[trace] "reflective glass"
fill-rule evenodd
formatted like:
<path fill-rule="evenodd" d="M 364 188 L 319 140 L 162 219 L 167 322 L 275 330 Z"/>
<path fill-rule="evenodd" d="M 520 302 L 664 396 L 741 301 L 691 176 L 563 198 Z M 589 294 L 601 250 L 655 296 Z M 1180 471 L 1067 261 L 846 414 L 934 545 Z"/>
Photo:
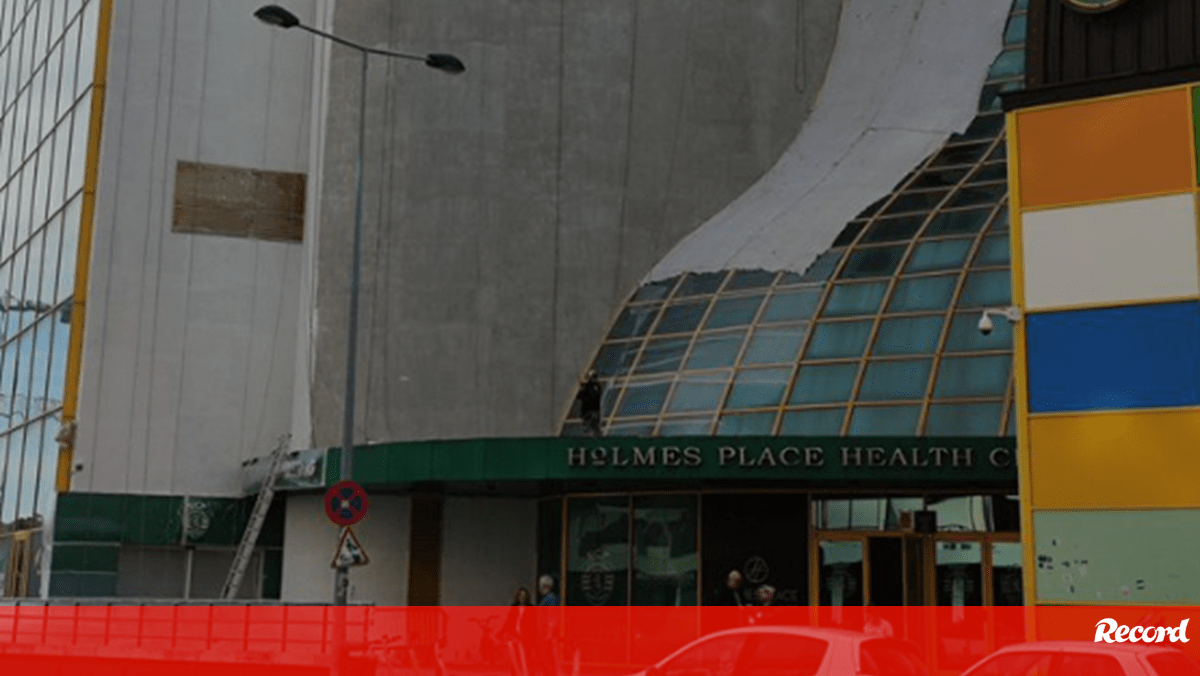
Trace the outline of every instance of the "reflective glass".
<path fill-rule="evenodd" d="M 1003 181 L 1007 179 L 1007 165 L 1003 163 L 984 164 L 971 176 L 970 181 L 974 183 L 979 183 L 997 181 Z M 1006 184 L 1003 190 L 1001 194 L 1007 190 Z"/>
<path fill-rule="evenodd" d="M 755 295 L 757 296 L 725 298 L 717 300 L 705 324 L 705 329 L 715 329 L 747 325 L 752 323 L 765 296 Z"/>
<path fill-rule="evenodd" d="M 967 176 L 968 168 L 954 168 L 952 169 L 928 170 L 924 172 L 911 184 L 911 188 L 943 188 L 952 187 L 958 184 Z M 924 216 L 906 218 L 916 219 L 918 224 L 924 221 Z"/>
<path fill-rule="evenodd" d="M 993 606 L 1017 606 L 1024 605 L 1022 572 L 1024 561 L 1022 546 L 1020 542 L 993 542 L 992 547 Z"/>
<path fill-rule="evenodd" d="M 629 373 L 642 342 L 632 341 L 617 343 L 610 343 L 603 346 L 597 356 L 594 367 L 598 375 L 605 376 L 623 375 Z"/>
<path fill-rule="evenodd" d="M 845 416 L 845 407 L 840 407 L 829 409 L 808 409 L 786 412 L 783 417 L 782 425 L 780 431 L 780 435 L 813 436 L 834 436 L 839 435 Z"/>
<path fill-rule="evenodd" d="M 655 426 L 654 421 L 634 421 L 630 422 L 614 422 L 607 428 L 606 433 L 609 436 L 644 437 L 649 437 L 653 435 Z"/>
<path fill-rule="evenodd" d="M 897 284 L 888 305 L 888 310 L 894 312 L 932 310 L 944 310 L 950 305 L 957 281 L 957 275 L 942 275 L 940 276 L 902 278 Z"/>
<path fill-rule="evenodd" d="M 609 335 L 610 338 L 624 338 L 645 335 L 658 313 L 659 305 L 650 305 L 648 306 L 633 306 L 625 308 L 613 327 Z"/>
<path fill-rule="evenodd" d="M 999 79 L 1021 75 L 1024 71 L 1025 52 L 1022 49 L 1006 50 L 1000 54 L 993 63 L 988 75 L 989 79 Z"/>
<path fill-rule="evenodd" d="M 910 436 L 915 435 L 921 409 L 920 405 L 902 405 L 900 406 L 890 406 L 856 407 L 853 413 L 849 433 L 853 436 L 884 435 Z"/>
<path fill-rule="evenodd" d="M 897 213 L 921 211 L 928 211 L 938 206 L 946 196 L 947 190 L 931 190 L 929 191 L 917 191 L 900 193 L 886 209 L 886 213 Z"/>
<path fill-rule="evenodd" d="M 790 321 L 808 319 L 813 315 L 820 300 L 822 288 L 818 287 L 810 287 L 797 290 L 780 292 L 776 293 L 768 303 L 761 318 L 762 322 Z"/>
<path fill-rule="evenodd" d="M 819 573 L 819 605 L 826 607 L 862 606 L 864 589 L 864 549 L 862 540 L 851 541 L 819 541 L 818 557 Z"/>
<path fill-rule="evenodd" d="M 667 306 L 658 324 L 654 330 L 655 334 L 683 333 L 693 331 L 698 326 L 708 307 L 710 301 L 704 300 L 676 304 Z"/>
<path fill-rule="evenodd" d="M 24 455 L 22 469 L 22 483 L 18 509 L 20 515 L 32 515 L 35 509 L 38 484 L 41 472 L 41 453 L 43 446 L 42 436 L 44 429 L 44 423 L 38 421 L 26 427 Z"/>
<path fill-rule="evenodd" d="M 633 381 L 627 384 L 618 412 L 618 416 L 623 417 L 651 415 L 656 414 L 661 410 L 671 384 L 671 380 L 653 380 L 651 381 Z"/>
<path fill-rule="evenodd" d="M 959 303 L 959 307 L 968 308 L 973 307 L 1006 306 L 1011 302 L 1010 270 L 996 270 L 992 271 L 973 272 L 968 275 Z"/>
<path fill-rule="evenodd" d="M 726 405 L 726 409 L 740 409 L 776 406 L 781 402 L 791 374 L 791 368 L 744 370 L 737 374 Z"/>
<path fill-rule="evenodd" d="M 669 339 L 657 339 L 648 341 L 637 367 L 636 373 L 650 373 L 673 372 L 678 370 L 689 343 L 689 339 L 683 338 L 671 338 Z"/>
<path fill-rule="evenodd" d="M 678 280 L 678 278 L 672 278 L 672 279 L 655 282 L 641 286 L 633 297 L 633 301 L 641 301 L 662 300 L 668 296 Z"/>
<path fill-rule="evenodd" d="M 698 539 L 697 535 L 699 499 L 697 495 L 654 495 L 634 497 L 634 569 L 633 602 L 637 605 L 662 606 L 695 606 L 697 602 L 697 589 L 699 570 Z"/>
<path fill-rule="evenodd" d="M 978 143 L 970 145 L 945 147 L 935 158 L 929 166 L 933 167 L 963 165 L 976 163 L 989 148 L 990 143 Z"/>
<path fill-rule="evenodd" d="M 768 413 L 755 413 L 735 415 L 723 415 L 719 421 L 717 435 L 724 436 L 769 435 L 772 430 L 777 415 L 773 412 Z"/>
<path fill-rule="evenodd" d="M 1008 235 L 987 236 L 982 242 L 974 262 L 974 266 L 1006 266 L 1010 264 L 1010 244 Z"/>
<path fill-rule="evenodd" d="M 567 579 L 563 603 L 569 605 L 612 606 L 628 605 L 626 594 L 628 583 L 630 550 L 629 533 L 629 499 L 625 497 L 569 498 L 567 510 Z"/>
<path fill-rule="evenodd" d="M 719 289 L 726 276 L 725 272 L 690 274 L 686 276 L 676 293 L 676 297 L 686 297 L 702 295 L 711 295 Z"/>
<path fill-rule="evenodd" d="M 947 357 L 943 359 L 940 367 L 934 392 L 935 397 L 975 397 L 1002 396 L 1007 388 L 1012 361 L 1012 355 L 977 357 Z"/>
<path fill-rule="evenodd" d="M 876 314 L 887 290 L 888 281 L 847 284 L 845 283 L 834 285 L 822 314 L 824 316 L 850 316 Z"/>
<path fill-rule="evenodd" d="M 864 352 L 873 324 L 871 320 L 864 321 L 822 322 L 816 326 L 805 356 L 806 359 L 831 359 L 861 356 Z"/>
<path fill-rule="evenodd" d="M 853 243 L 866 225 L 865 221 L 852 221 L 846 225 L 835 239 L 833 245 L 834 248 L 848 246 Z"/>
<path fill-rule="evenodd" d="M 716 410 L 719 406 L 729 380 L 729 375 L 726 371 L 712 373 L 694 373 L 682 375 L 676 385 L 669 410 L 673 412 L 708 410 Z"/>
<path fill-rule="evenodd" d="M 897 217 L 881 218 L 871 225 L 861 240 L 862 243 L 877 243 L 907 240 L 911 239 L 925 221 L 925 216 L 903 216 Z"/>
<path fill-rule="evenodd" d="M 961 268 L 971 248 L 973 241 L 969 239 L 954 239 L 952 240 L 938 240 L 921 242 L 915 249 L 906 267 L 906 272 L 928 272 Z"/>
<path fill-rule="evenodd" d="M 750 341 L 742 360 L 742 364 L 764 364 L 793 362 L 803 341 L 806 330 L 804 325 L 777 328 L 761 328 L 756 330 Z"/>
<path fill-rule="evenodd" d="M 800 278 L 799 281 L 807 281 L 811 282 L 824 281 L 829 279 L 844 253 L 843 249 L 823 252 L 810 266 Z"/>
<path fill-rule="evenodd" d="M 994 436 L 1000 433 L 999 427 L 1002 403 L 997 401 L 992 403 L 935 404 L 931 406 L 927 417 L 925 434 L 929 436 Z"/>
<path fill-rule="evenodd" d="M 840 274 L 840 278 L 849 279 L 887 276 L 893 273 L 904 255 L 906 246 L 900 245 L 857 249 L 852 252 Z"/>
<path fill-rule="evenodd" d="M 837 364 L 803 364 L 798 371 L 796 384 L 790 400 L 791 404 L 813 404 L 849 401 L 860 365 L 856 362 Z"/>
<path fill-rule="evenodd" d="M 1007 232 L 1009 228 L 1009 222 L 1010 218 L 1007 204 L 1001 206 L 988 229 L 989 233 Z"/>
<path fill-rule="evenodd" d="M 967 186 L 960 188 L 949 201 L 946 206 L 950 208 L 965 207 L 996 203 L 1007 191 L 1007 185 L 1003 183 Z"/>
<path fill-rule="evenodd" d="M 704 418 L 702 419 L 667 419 L 662 422 L 658 431 L 658 436 L 705 436 L 711 433 L 712 422 L 710 418 Z"/>
<path fill-rule="evenodd" d="M 767 287 L 771 285 L 775 280 L 777 273 L 763 270 L 742 270 L 734 273 L 725 287 L 725 291 Z"/>
<path fill-rule="evenodd" d="M 886 319 L 882 321 L 872 351 L 876 355 L 931 354 L 936 349 L 944 321 L 943 316 L 928 316 L 924 317 L 907 317 Z"/>
<path fill-rule="evenodd" d="M 686 365 L 687 369 L 702 369 L 732 366 L 740 351 L 746 335 L 746 331 L 737 331 L 714 334 L 702 334 L 696 338 Z"/>
<path fill-rule="evenodd" d="M 933 361 L 929 359 L 916 360 L 888 361 L 873 361 L 868 364 L 858 396 L 860 401 L 876 401 L 914 399 L 922 399 L 928 387 L 929 375 Z"/>

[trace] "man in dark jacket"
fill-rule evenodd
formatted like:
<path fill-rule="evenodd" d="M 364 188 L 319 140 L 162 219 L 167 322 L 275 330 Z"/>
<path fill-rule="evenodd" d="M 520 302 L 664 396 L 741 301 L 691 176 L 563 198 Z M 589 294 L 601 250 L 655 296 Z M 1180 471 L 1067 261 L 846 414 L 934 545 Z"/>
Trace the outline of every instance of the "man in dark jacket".
<path fill-rule="evenodd" d="M 600 436 L 600 412 L 603 389 L 597 378 L 595 371 L 591 370 L 587 375 L 587 379 L 582 383 L 576 398 L 580 404 L 580 414 L 589 434 L 594 437 Z"/>

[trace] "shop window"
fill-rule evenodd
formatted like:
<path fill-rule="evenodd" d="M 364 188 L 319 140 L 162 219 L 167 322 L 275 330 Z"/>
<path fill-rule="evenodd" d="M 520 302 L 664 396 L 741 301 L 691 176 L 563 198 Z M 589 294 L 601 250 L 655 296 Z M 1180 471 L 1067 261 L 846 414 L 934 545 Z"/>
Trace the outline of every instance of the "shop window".
<path fill-rule="evenodd" d="M 950 305 L 957 281 L 957 275 L 943 275 L 939 276 L 902 278 L 896 286 L 887 309 L 892 312 L 902 312 L 932 310 L 943 310 Z"/>
<path fill-rule="evenodd" d="M 683 374 L 676 385 L 669 410 L 673 412 L 716 410 L 720 405 L 729 377 L 728 372 L 717 372 L 715 373 L 702 373 Z"/>
<path fill-rule="evenodd" d="M 809 436 L 839 436 L 845 416 L 845 407 L 825 409 L 810 409 L 788 412 L 784 414 L 780 435 Z"/>
<path fill-rule="evenodd" d="M 916 434 L 916 429 L 920 414 L 920 406 L 886 406 L 856 407 L 851 421 L 850 432 L 851 436 L 864 436 L 893 435 L 910 436 Z"/>
<path fill-rule="evenodd" d="M 975 267 L 988 266 L 1006 266 L 1010 264 L 1010 244 L 1008 236 L 1002 235 L 985 237 L 974 262 Z"/>
<path fill-rule="evenodd" d="M 953 397 L 975 397 L 1002 396 L 1007 388 L 1012 361 L 1011 354 L 979 357 L 947 357 L 942 360 L 934 393 L 936 398 Z"/>
<path fill-rule="evenodd" d="M 710 302 L 706 300 L 682 303 L 668 306 L 664 311 L 662 317 L 654 331 L 657 334 L 689 333 L 697 328 Z"/>
<path fill-rule="evenodd" d="M 622 342 L 620 343 L 610 343 L 603 346 L 597 356 L 594 367 L 600 377 L 604 377 L 624 375 L 629 373 L 641 345 L 641 342 Z"/>
<path fill-rule="evenodd" d="M 840 277 L 846 279 L 854 279 L 874 277 L 886 277 L 891 275 L 900 263 L 906 249 L 905 245 L 866 248 L 855 250 L 848 258 L 845 266 L 842 270 Z"/>
<path fill-rule="evenodd" d="M 550 575 L 554 581 L 556 590 L 561 590 L 562 575 L 561 566 L 562 540 L 563 500 L 557 499 L 542 500 L 538 504 L 538 575 Z"/>
<path fill-rule="evenodd" d="M 699 567 L 699 558 L 697 546 L 697 521 L 698 497 L 694 495 L 634 497 L 634 562 L 633 603 L 637 605 L 664 606 L 693 606 L 697 604 L 697 590 Z"/>
<path fill-rule="evenodd" d="M 930 407 L 925 432 L 927 436 L 992 436 L 997 434 L 1001 421 L 1002 402 L 986 403 L 935 404 Z"/>
<path fill-rule="evenodd" d="M 733 273 L 724 291 L 742 290 L 745 289 L 769 287 L 776 279 L 777 273 L 763 270 L 744 270 Z"/>
<path fill-rule="evenodd" d="M 627 497 L 572 498 L 568 503 L 568 568 L 564 603 L 579 606 L 618 606 L 627 605 L 629 541 L 629 506 Z"/>
<path fill-rule="evenodd" d="M 1011 295 L 1010 280 L 1010 273 L 1007 269 L 998 271 L 973 272 L 968 275 L 959 305 L 964 308 L 973 307 L 998 306 L 1007 306 L 1010 302 Z"/>
<path fill-rule="evenodd" d="M 859 363 L 842 363 L 840 364 L 804 364 L 800 368 L 790 402 L 794 404 L 816 404 L 849 401 L 859 367 Z"/>
<path fill-rule="evenodd" d="M 1012 346 L 1012 323 L 1007 321 L 993 321 L 993 331 L 986 336 L 977 329 L 981 313 L 977 311 L 955 313 L 951 325 L 944 350 L 946 352 L 970 352 L 994 350 L 1010 350 Z"/>
<path fill-rule="evenodd" d="M 714 334 L 703 334 L 696 338 L 692 351 L 687 361 L 686 368 L 691 370 L 726 367 L 733 365 L 740 351 L 746 335 L 746 331 L 739 331 Z"/>
<path fill-rule="evenodd" d="M 878 355 L 932 354 L 936 349 L 945 319 L 940 316 L 911 317 L 886 319 L 881 323 L 872 353 Z"/>
<path fill-rule="evenodd" d="M 654 305 L 626 307 L 618 318 L 609 334 L 609 338 L 626 338 L 644 336 L 656 318 L 660 309 L 660 305 Z"/>
<path fill-rule="evenodd" d="M 724 298 L 717 301 L 705 325 L 705 329 L 716 329 L 747 325 L 752 323 L 765 296 L 759 296 Z"/>
<path fill-rule="evenodd" d="M 834 286 L 822 314 L 827 317 L 867 315 L 874 314 L 878 311 L 888 287 L 888 282 L 873 282 L 873 283 L 839 284 Z"/>
<path fill-rule="evenodd" d="M 914 399 L 923 398 L 928 386 L 929 375 L 932 365 L 932 359 L 888 361 L 873 361 L 868 364 L 858 396 L 859 400 L 874 401 Z"/>
<path fill-rule="evenodd" d="M 763 364 L 786 363 L 794 362 L 804 337 L 806 329 L 806 325 L 799 325 L 782 328 L 761 328 L 756 330 L 747 348 L 742 360 L 742 364 Z"/>
<path fill-rule="evenodd" d="M 659 381 L 632 382 L 625 388 L 625 394 L 621 402 L 618 416 L 623 417 L 654 415 L 658 414 L 661 410 L 671 384 L 670 381 Z"/>
<path fill-rule="evenodd" d="M 755 494 L 711 493 L 702 496 L 703 583 L 706 605 L 745 605 L 752 605 L 755 591 L 759 585 L 768 584 L 776 589 L 775 605 L 793 606 L 808 604 L 809 566 L 807 496 L 802 494 L 759 493 Z M 727 583 L 729 572 L 737 570 L 743 580 L 740 587 L 732 590 Z"/>
<path fill-rule="evenodd" d="M 938 240 L 923 242 L 916 247 L 906 267 L 906 272 L 929 272 L 961 268 L 971 248 L 972 240 L 968 239 L 955 239 L 953 240 Z"/>
<path fill-rule="evenodd" d="M 725 272 L 690 274 L 685 277 L 676 294 L 677 297 L 688 297 L 714 294 L 720 287 L 726 276 Z"/>
<path fill-rule="evenodd" d="M 777 406 L 781 402 L 791 374 L 791 368 L 748 370 L 739 372 L 736 377 L 726 407 L 730 409 L 741 409 Z"/>
<path fill-rule="evenodd" d="M 820 541 L 819 546 L 819 605 L 828 607 L 861 606 L 863 602 L 863 573 L 864 549 L 862 541 Z"/>
<path fill-rule="evenodd" d="M 879 243 L 899 241 L 904 241 L 912 238 L 925 221 L 925 216 L 902 216 L 898 217 L 881 218 L 872 225 L 862 237 L 861 243 Z M 927 179 L 933 175 L 926 174 Z"/>
<path fill-rule="evenodd" d="M 758 413 L 735 415 L 726 415 L 722 416 L 718 425 L 717 436 L 759 436 L 771 434 L 777 414 L 773 413 Z"/>
<path fill-rule="evenodd" d="M 689 344 L 690 340 L 685 338 L 654 339 L 647 342 L 636 370 L 638 374 L 649 373 L 674 372 L 678 370 Z"/>
<path fill-rule="evenodd" d="M 812 317 L 820 300 L 822 288 L 818 287 L 810 287 L 792 291 L 776 293 L 768 304 L 760 320 L 764 323 L 769 323 L 785 321 L 806 320 Z"/>
<path fill-rule="evenodd" d="M 938 529 L 944 531 L 984 532 L 990 530 L 990 525 L 984 496 L 929 497 L 926 501 L 926 509 L 936 512 Z"/>
<path fill-rule="evenodd" d="M 828 359 L 860 357 L 864 352 L 874 322 L 868 321 L 832 322 L 822 322 L 817 324 L 806 354 L 806 359 Z"/>
<path fill-rule="evenodd" d="M 992 571 L 993 605 L 1000 606 L 1019 606 L 1024 605 L 1023 589 L 1023 552 L 1021 542 L 993 542 L 992 546 Z"/>

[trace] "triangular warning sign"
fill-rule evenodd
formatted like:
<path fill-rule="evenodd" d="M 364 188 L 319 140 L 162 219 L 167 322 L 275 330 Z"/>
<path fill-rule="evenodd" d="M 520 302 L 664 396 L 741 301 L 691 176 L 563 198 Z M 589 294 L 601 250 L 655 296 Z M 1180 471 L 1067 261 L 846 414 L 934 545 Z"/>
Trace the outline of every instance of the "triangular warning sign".
<path fill-rule="evenodd" d="M 361 544 L 348 526 L 343 531 L 335 557 L 331 564 L 332 568 L 361 566 L 369 563 L 369 559 Z"/>

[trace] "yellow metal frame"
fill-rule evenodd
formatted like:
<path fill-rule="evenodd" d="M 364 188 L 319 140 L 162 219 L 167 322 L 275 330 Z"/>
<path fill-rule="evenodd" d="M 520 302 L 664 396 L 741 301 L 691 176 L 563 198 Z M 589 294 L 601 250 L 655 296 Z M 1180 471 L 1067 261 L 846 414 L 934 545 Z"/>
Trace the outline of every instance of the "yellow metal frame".
<path fill-rule="evenodd" d="M 113 0 L 93 0 L 99 3 L 98 32 L 94 69 L 81 218 L 77 253 L 76 268 L 62 419 L 64 426 L 72 424 L 77 418 L 83 354 L 83 344 L 97 189 L 105 101 L 113 6 Z M 75 442 L 73 436 L 63 442 L 59 450 L 56 478 L 56 488 L 59 493 L 70 491 Z"/>

